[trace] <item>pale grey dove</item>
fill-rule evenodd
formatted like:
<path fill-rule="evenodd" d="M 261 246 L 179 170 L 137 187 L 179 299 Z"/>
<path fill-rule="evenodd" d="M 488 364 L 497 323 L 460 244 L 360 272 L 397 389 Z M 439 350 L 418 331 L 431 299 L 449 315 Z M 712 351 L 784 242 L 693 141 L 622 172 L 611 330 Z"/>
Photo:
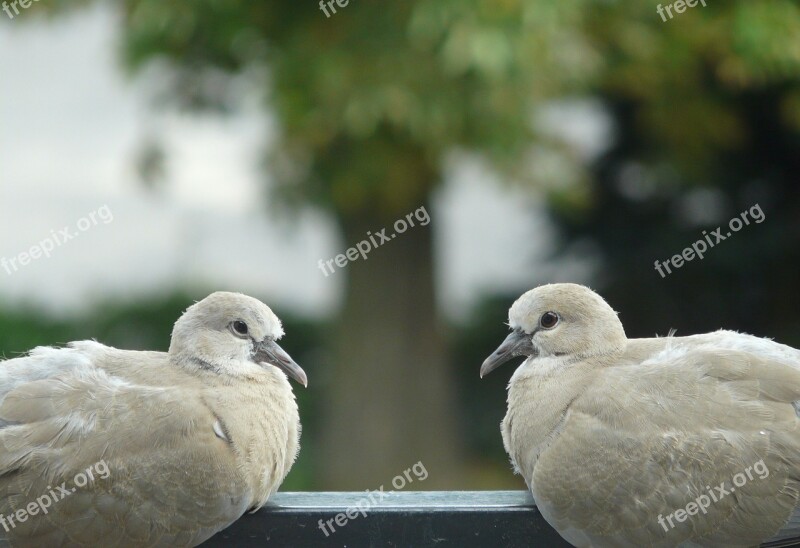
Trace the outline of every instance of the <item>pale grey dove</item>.
<path fill-rule="evenodd" d="M 768 340 L 728 331 L 683 337 L 627 339 L 616 313 L 601 297 L 582 285 L 555 284 L 538 287 L 522 295 L 508 311 L 512 333 L 481 367 L 481 377 L 516 355 L 527 358 L 511 377 L 508 394 L 508 410 L 501 426 L 503 442 L 517 471 L 523 475 L 543 516 L 566 540 L 577 546 L 754 546 L 770 538 L 800 538 L 800 410 L 800 351 Z"/>
<path fill-rule="evenodd" d="M 284 334 L 280 321 L 268 307 L 254 298 L 220 291 L 191 306 L 175 324 L 169 353 L 117 350 L 92 341 L 70 343 L 67 348 L 36 348 L 29 355 L 0 363 L 0 546 L 195 546 L 232 523 L 247 510 L 262 506 L 283 481 L 298 453 L 300 426 L 296 401 L 285 373 L 305 385 L 306 373 L 274 342 Z"/>

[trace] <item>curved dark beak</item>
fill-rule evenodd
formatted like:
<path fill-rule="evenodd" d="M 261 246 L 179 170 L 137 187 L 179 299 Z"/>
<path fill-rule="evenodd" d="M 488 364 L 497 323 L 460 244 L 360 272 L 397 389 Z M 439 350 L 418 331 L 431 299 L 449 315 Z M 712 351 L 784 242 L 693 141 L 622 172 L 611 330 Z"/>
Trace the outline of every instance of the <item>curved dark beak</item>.
<path fill-rule="evenodd" d="M 537 353 L 531 342 L 531 336 L 518 328 L 508 335 L 495 352 L 486 359 L 481 366 L 480 373 L 481 378 L 506 362 L 518 356 L 533 356 Z"/>
<path fill-rule="evenodd" d="M 266 339 L 256 345 L 254 359 L 255 362 L 260 364 L 265 363 L 275 366 L 283 371 L 289 376 L 306 387 L 308 382 L 306 374 L 300 366 L 272 339 Z"/>

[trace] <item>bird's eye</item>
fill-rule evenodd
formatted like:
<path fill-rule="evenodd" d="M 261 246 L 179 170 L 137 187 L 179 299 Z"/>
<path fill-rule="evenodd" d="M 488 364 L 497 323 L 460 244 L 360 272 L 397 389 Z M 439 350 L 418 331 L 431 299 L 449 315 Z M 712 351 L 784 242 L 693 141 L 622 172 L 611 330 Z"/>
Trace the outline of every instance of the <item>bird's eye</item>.
<path fill-rule="evenodd" d="M 555 327 L 559 320 L 559 316 L 553 312 L 546 312 L 541 316 L 540 320 L 540 324 L 542 328 L 549 329 Z"/>
<path fill-rule="evenodd" d="M 242 321 L 235 321 L 231 324 L 233 332 L 237 335 L 242 336 L 246 336 L 248 333 L 248 327 L 246 323 Z"/>

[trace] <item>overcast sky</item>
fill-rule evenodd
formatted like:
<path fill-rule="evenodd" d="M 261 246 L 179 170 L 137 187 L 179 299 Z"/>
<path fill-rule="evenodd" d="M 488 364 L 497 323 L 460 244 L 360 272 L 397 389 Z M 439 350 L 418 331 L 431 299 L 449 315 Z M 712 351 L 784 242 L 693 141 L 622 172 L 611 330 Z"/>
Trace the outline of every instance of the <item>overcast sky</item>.
<path fill-rule="evenodd" d="M 116 61 L 115 16 L 105 4 L 49 23 L 24 12 L 13 21 L 0 18 L 0 77 L 3 83 L 0 126 L 0 258 L 13 259 L 67 227 L 77 236 L 24 266 L 0 268 L 0 300 L 11 303 L 30 302 L 56 312 L 67 312 L 99 298 L 125 298 L 187 286 L 252 292 L 305 314 L 326 314 L 339 303 L 342 276 L 337 273 L 325 278 L 316 265 L 319 259 L 329 259 L 356 242 L 340 242 L 326 216 L 313 210 L 297 213 L 295 222 L 269 218 L 260 196 L 259 149 L 270 136 L 264 114 L 254 106 L 229 119 L 152 112 L 144 83 L 124 78 Z M 448 180 L 430 212 L 439 252 L 437 263 L 441 299 L 447 313 L 457 316 L 481 294 L 490 291 L 527 289 L 539 278 L 533 270 L 551 237 L 551 230 L 538 214 L 535 196 L 500 184 L 471 161 L 459 161 L 449 171 Z M 168 180 L 162 192 L 147 191 L 138 181 L 133 168 L 138 144 L 153 130 L 164 140 L 168 154 Z M 96 226 L 89 216 L 106 205 L 114 220 L 106 223 L 95 213 Z"/>

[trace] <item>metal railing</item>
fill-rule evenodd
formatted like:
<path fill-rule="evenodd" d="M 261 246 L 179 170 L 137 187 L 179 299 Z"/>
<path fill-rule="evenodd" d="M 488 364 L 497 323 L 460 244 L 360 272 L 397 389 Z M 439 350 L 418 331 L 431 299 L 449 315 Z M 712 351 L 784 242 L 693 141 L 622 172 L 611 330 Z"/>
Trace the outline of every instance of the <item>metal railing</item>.
<path fill-rule="evenodd" d="M 374 547 L 423 548 L 526 548 L 535 547 L 558 548 L 571 546 L 544 520 L 528 491 L 487 491 L 389 492 L 365 491 L 361 492 L 288 492 L 275 494 L 264 508 L 241 519 L 203 544 L 203 548 L 287 547 L 296 548 L 335 547 L 360 548 Z M 776 536 L 761 547 L 800 547 L 796 532 L 790 526 L 789 539 Z"/>
<path fill-rule="evenodd" d="M 234 524 L 203 544 L 203 548 L 227 547 L 260 547 L 269 546 L 307 548 L 322 547 L 474 547 L 509 548 L 539 546 L 556 548 L 569 546 L 547 523 L 537 509 L 530 494 L 524 491 L 448 491 L 444 492 L 408 492 L 386 493 L 364 492 L 291 492 L 275 494 L 264 508 L 253 514 L 247 514 Z"/>

